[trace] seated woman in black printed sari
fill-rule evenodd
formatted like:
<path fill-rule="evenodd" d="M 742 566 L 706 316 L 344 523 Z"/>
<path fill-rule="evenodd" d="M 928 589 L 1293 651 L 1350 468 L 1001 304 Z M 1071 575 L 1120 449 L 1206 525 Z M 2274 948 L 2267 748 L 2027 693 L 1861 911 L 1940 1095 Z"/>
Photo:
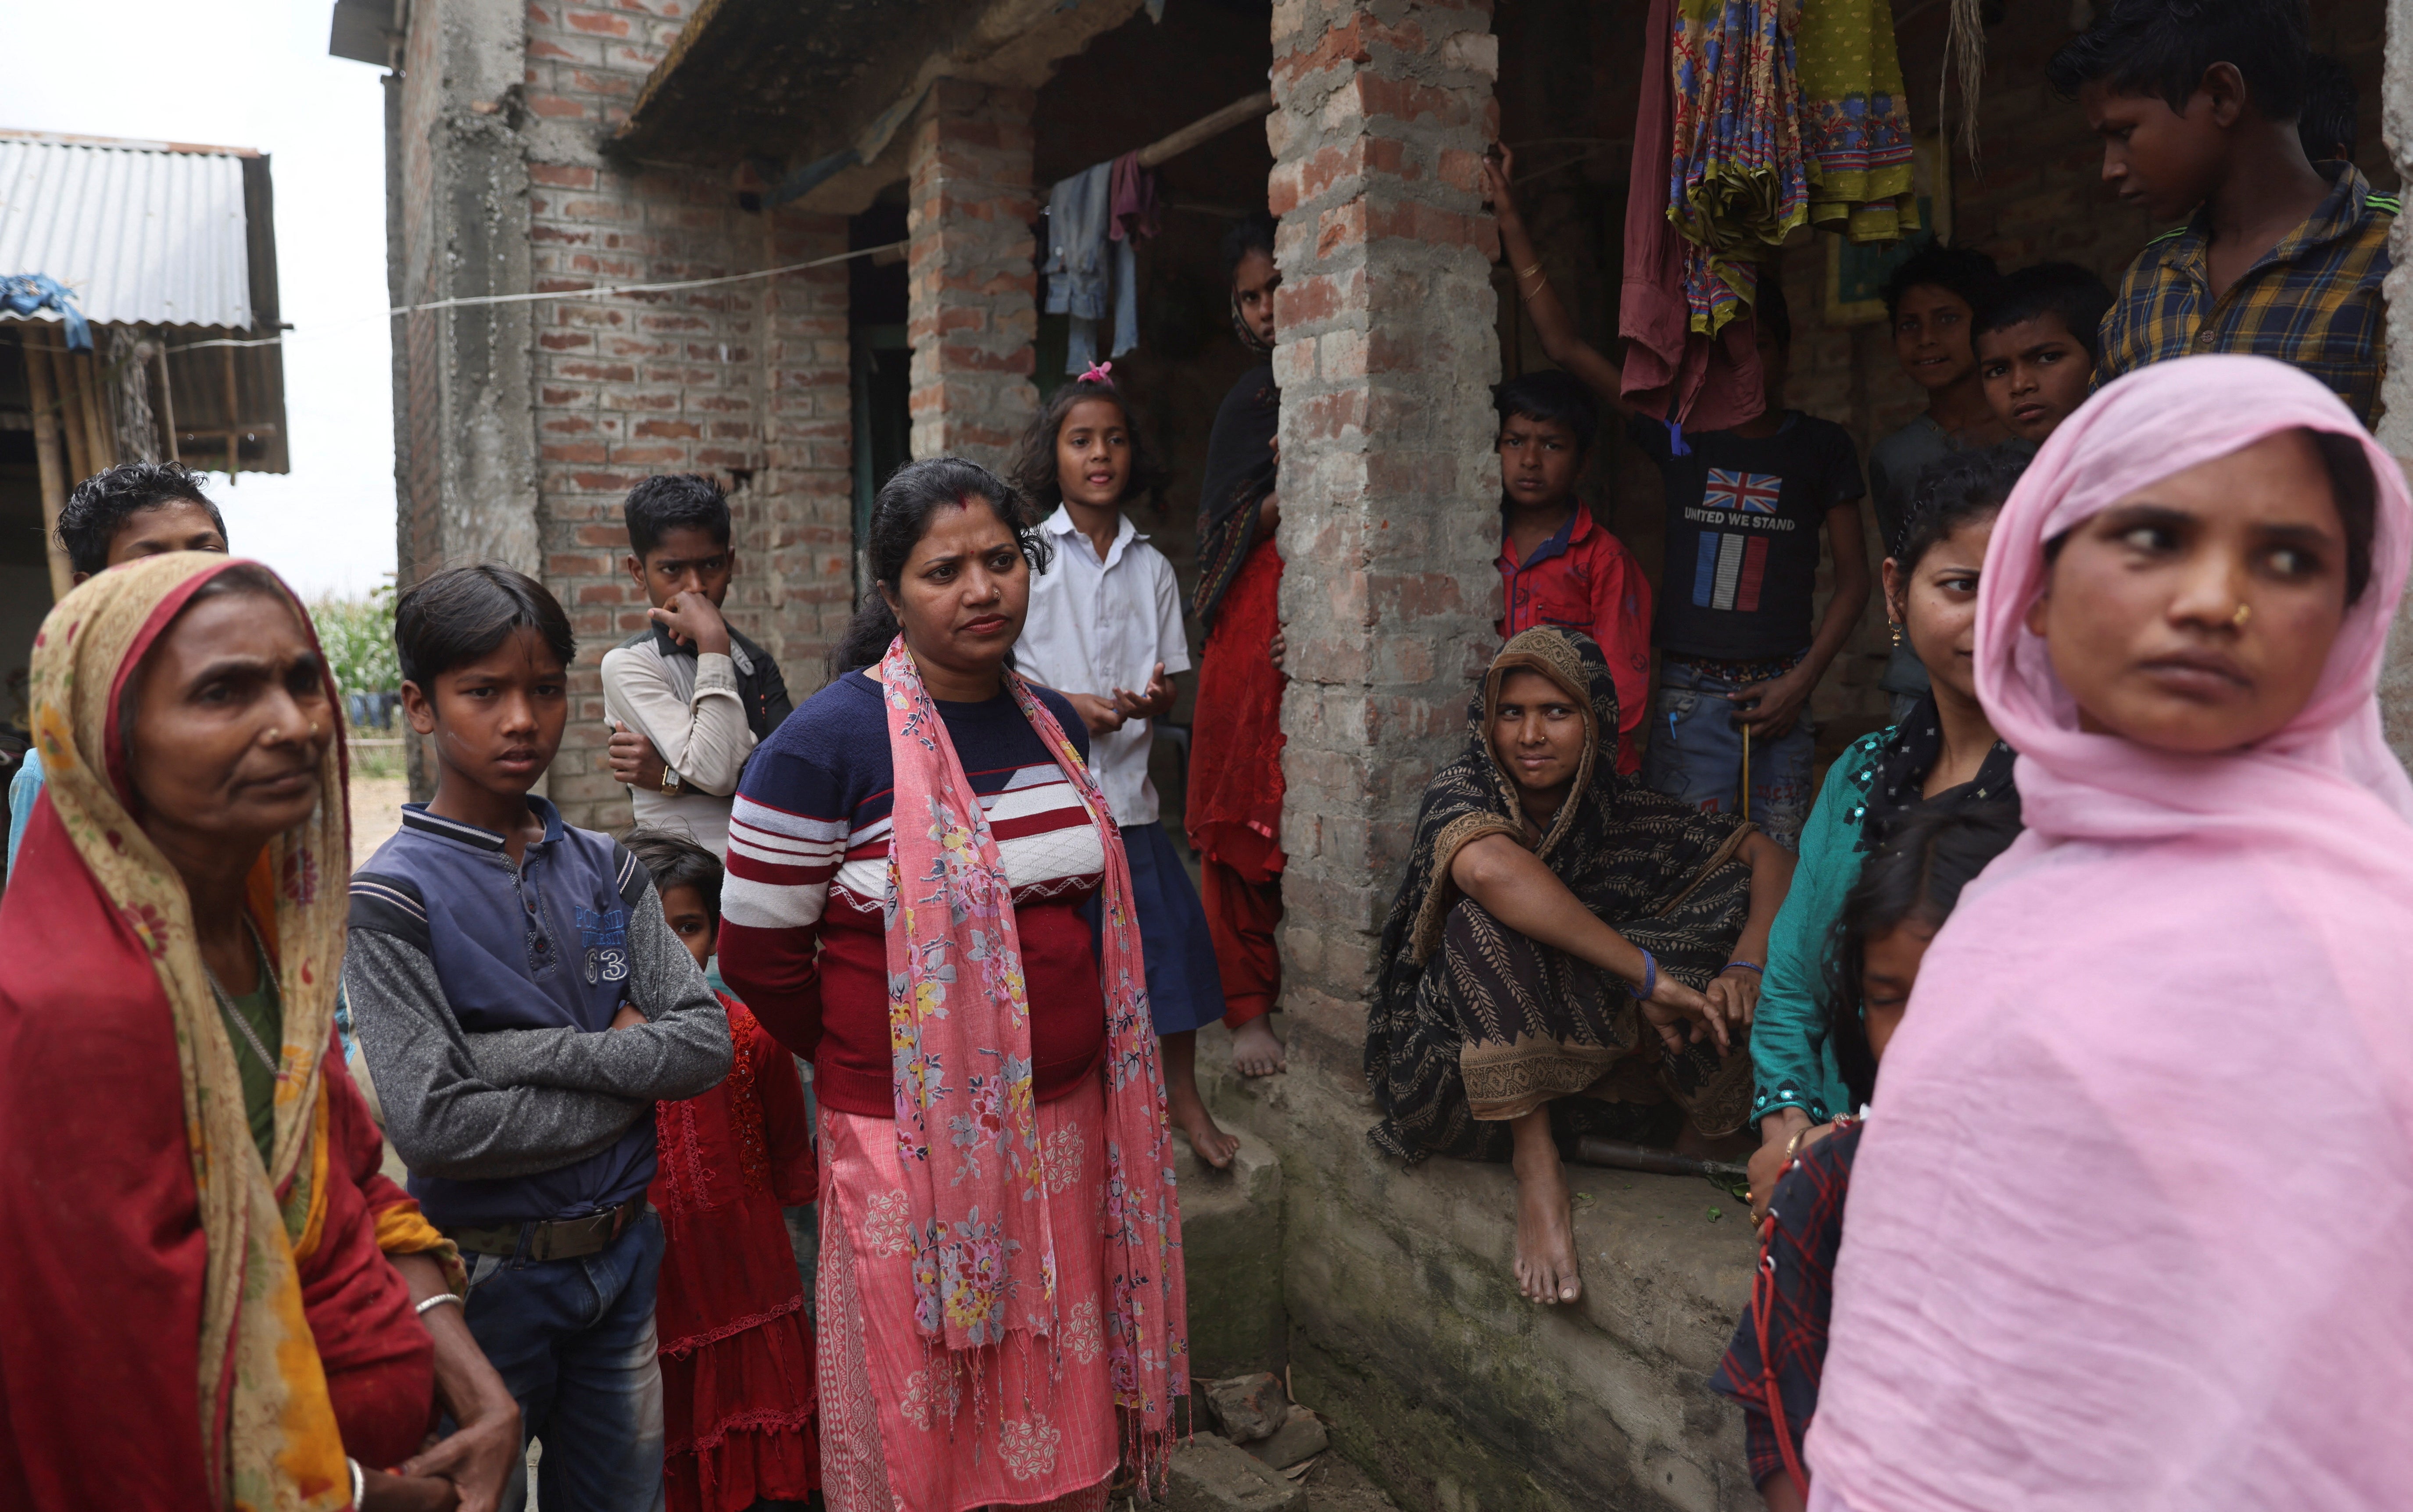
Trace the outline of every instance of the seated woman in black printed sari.
<path fill-rule="evenodd" d="M 1585 1133 L 1666 1143 L 1689 1118 L 1704 1135 L 1728 1134 L 1746 1122 L 1752 1088 L 1747 1035 L 1769 928 L 1791 877 L 1792 856 L 1737 815 L 1700 812 L 1615 774 L 1616 688 L 1597 645 L 1583 632 L 1549 627 L 1520 632 L 1495 658 L 1471 704 L 1468 748 L 1427 786 L 1408 873 L 1388 916 L 1366 1050 L 1368 1078 L 1384 1119 L 1369 1134 L 1379 1148 L 1414 1163 L 1434 1154 L 1514 1162 L 1519 1197 L 1516 1267 L 1520 1293 L 1534 1302 L 1572 1302 L 1581 1294 L 1561 1148 Z"/>

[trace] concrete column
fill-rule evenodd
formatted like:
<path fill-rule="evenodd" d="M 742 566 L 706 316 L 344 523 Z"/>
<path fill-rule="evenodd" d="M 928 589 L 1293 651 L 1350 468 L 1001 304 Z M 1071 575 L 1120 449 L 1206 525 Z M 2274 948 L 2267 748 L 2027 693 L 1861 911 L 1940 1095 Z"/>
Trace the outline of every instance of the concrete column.
<path fill-rule="evenodd" d="M 1369 8 L 1342 0 L 1281 0 L 1274 9 L 1271 208 L 1280 215 L 1277 376 L 1281 386 L 1282 609 L 1292 680 L 1285 702 L 1284 974 L 1295 1067 L 1303 1056 L 1355 1083 L 1381 921 L 1399 880 L 1423 785 L 1463 740 L 1466 690 L 1492 650 L 1497 600 L 1497 477 L 1488 387 L 1501 373 L 1490 276 L 1497 232 L 1479 204 L 1479 156 L 1497 128 L 1489 0 L 1414 0 Z"/>
<path fill-rule="evenodd" d="M 414 7 L 406 50 L 399 125 L 404 199 L 402 282 L 408 303 L 526 293 L 531 287 L 527 167 L 506 103 L 522 80 L 527 7 L 511 0 L 438 0 Z M 535 574 L 540 570 L 533 395 L 529 359 L 533 339 L 532 306 L 520 303 L 448 308 L 403 318 L 395 330 L 406 369 L 407 411 L 397 428 L 406 491 L 400 570 L 407 583 L 453 562 L 494 559 Z"/>
<path fill-rule="evenodd" d="M 2389 369 L 2382 396 L 2386 410 L 2377 431 L 2378 439 L 2403 464 L 2413 455 L 2413 226 L 2400 215 L 2391 234 L 2393 267 L 2386 282 Z M 2413 183 L 2413 0 L 2388 0 L 2386 10 L 2386 62 L 2381 75 L 2383 135 L 2399 175 Z M 2385 734 L 2400 759 L 2413 765 L 2413 611 L 2400 612 L 2380 682 L 2379 693 Z"/>
<path fill-rule="evenodd" d="M 943 78 L 933 86 L 911 125 L 909 230 L 911 452 L 917 459 L 954 454 L 1002 470 L 1020 431 L 1037 410 L 1033 343 L 1036 326 L 1031 151 L 1032 92 Z"/>

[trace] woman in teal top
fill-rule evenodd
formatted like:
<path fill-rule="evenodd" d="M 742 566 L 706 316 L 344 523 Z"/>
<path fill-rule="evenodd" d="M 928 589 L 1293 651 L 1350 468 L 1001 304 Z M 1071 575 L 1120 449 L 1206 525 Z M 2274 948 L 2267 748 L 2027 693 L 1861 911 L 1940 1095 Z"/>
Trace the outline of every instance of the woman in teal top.
<path fill-rule="evenodd" d="M 1751 1041 L 1754 1077 L 1753 1116 L 1763 1134 L 1762 1153 L 1752 1162 L 1754 1196 L 1762 1201 L 1800 1133 L 1853 1109 L 1827 1036 L 1821 1006 L 1828 941 L 1864 860 L 1905 810 L 1953 791 L 2017 808 L 2010 750 L 1998 740 L 1976 697 L 1972 661 L 1977 583 L 1994 519 L 2027 462 L 2026 448 L 1995 447 L 1934 463 L 1924 475 L 1883 574 L 1888 615 L 1929 673 L 1931 687 L 1903 722 L 1857 741 L 1833 763 L 1804 829 L 1793 885 L 1774 923 Z"/>

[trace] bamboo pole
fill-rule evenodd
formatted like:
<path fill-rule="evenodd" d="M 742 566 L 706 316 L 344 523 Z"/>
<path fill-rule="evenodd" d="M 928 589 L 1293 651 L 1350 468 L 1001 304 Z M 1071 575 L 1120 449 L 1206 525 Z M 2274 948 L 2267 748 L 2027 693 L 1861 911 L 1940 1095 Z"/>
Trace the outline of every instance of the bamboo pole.
<path fill-rule="evenodd" d="M 237 369 L 234 348 L 230 346 L 221 348 L 223 358 L 227 412 L 229 422 L 239 423 L 242 417 Z M 230 482 L 239 471 L 240 460 L 239 452 L 240 437 L 238 433 L 230 430 L 227 439 L 227 472 Z"/>
<path fill-rule="evenodd" d="M 1261 91 L 1236 101 L 1138 151 L 1138 166 L 1151 169 L 1245 122 L 1268 113 L 1274 108 L 1270 91 Z"/>
<path fill-rule="evenodd" d="M 174 463 L 181 461 L 167 349 L 164 338 L 155 346 L 159 381 L 161 429 L 169 462 Z"/>
<path fill-rule="evenodd" d="M 114 466 L 117 459 L 113 430 L 101 397 L 101 370 L 96 351 L 71 355 L 69 361 L 77 366 L 81 404 L 85 422 L 87 449 L 93 461 L 92 474 Z"/>
<path fill-rule="evenodd" d="M 57 531 L 67 497 L 66 465 L 62 456 L 59 415 L 46 351 L 36 346 L 37 334 L 29 330 L 22 338 L 21 350 L 26 368 L 31 404 L 49 570 L 54 602 L 72 588 L 72 569 L 58 540 Z"/>
<path fill-rule="evenodd" d="M 87 448 L 81 408 L 75 391 L 73 372 L 62 348 L 45 344 L 43 353 L 58 409 L 60 432 L 65 443 L 68 470 L 68 487 L 92 474 Z"/>

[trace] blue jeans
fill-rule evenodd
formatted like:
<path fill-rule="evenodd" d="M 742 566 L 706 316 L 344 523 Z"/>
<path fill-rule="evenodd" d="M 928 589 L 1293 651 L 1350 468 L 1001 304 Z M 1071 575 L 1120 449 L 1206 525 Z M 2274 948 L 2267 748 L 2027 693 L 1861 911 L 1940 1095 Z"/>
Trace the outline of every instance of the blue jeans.
<path fill-rule="evenodd" d="M 539 1500 L 545 1512 L 658 1512 L 663 1505 L 664 1415 L 654 1314 L 657 1279 L 664 1244 L 660 1219 L 650 1208 L 606 1250 L 580 1258 L 540 1262 L 472 1255 L 466 1319 L 474 1337 L 521 1406 L 525 1438 L 542 1441 Z M 526 1501 L 526 1471 L 516 1469 L 501 1498 L 501 1512 L 520 1512 Z"/>
<path fill-rule="evenodd" d="M 1723 696 L 1749 685 L 1744 681 L 1717 674 L 1697 664 L 1663 656 L 1642 779 L 1650 789 L 1711 813 L 1737 809 L 1743 768 L 1743 734 L 1735 719 L 1739 708 Z M 1799 835 L 1811 805 L 1814 740 L 1806 719 L 1799 719 L 1787 734 L 1771 741 L 1755 739 L 1751 749 L 1749 819 L 1788 851 L 1798 851 Z"/>

